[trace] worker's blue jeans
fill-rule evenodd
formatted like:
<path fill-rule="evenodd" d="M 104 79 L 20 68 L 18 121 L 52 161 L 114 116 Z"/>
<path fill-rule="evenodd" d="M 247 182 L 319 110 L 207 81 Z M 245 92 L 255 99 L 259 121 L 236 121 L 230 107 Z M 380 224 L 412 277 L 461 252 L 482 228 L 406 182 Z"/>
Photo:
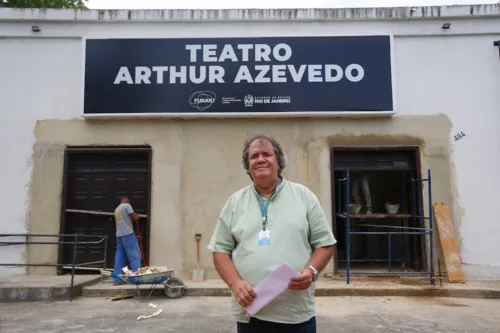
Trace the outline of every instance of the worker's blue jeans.
<path fill-rule="evenodd" d="M 120 237 L 117 238 L 117 245 L 115 257 L 114 273 L 118 275 L 123 274 L 122 269 L 125 265 L 126 258 L 128 261 L 130 270 L 135 271 L 141 267 L 141 254 L 137 238 L 135 233 L 131 233 L 131 234 Z M 120 281 L 114 278 L 113 278 L 114 282 Z"/>

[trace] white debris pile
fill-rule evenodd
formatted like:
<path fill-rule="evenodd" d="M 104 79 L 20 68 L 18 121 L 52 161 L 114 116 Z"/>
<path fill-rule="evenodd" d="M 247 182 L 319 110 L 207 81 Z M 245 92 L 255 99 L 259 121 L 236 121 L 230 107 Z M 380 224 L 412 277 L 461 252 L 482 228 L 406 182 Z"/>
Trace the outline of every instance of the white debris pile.
<path fill-rule="evenodd" d="M 151 318 L 160 314 L 163 310 L 160 308 L 152 314 L 150 315 L 142 315 L 138 317 L 137 316 L 137 321 L 138 321 Z M 157 305 L 150 303 L 149 306 L 153 308 L 157 308 Z"/>
<path fill-rule="evenodd" d="M 139 268 L 136 272 L 132 271 L 126 266 L 122 270 L 124 274 L 126 277 L 131 276 L 135 276 L 151 274 L 158 273 L 166 272 L 168 270 L 166 266 L 147 266 Z"/>

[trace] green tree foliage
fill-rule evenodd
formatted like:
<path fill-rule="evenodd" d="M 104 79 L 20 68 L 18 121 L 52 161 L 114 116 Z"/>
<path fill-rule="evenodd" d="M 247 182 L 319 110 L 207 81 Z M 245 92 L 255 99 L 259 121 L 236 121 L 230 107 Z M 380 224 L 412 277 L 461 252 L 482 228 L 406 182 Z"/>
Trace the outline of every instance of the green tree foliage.
<path fill-rule="evenodd" d="M 0 7 L 13 8 L 58 8 L 67 9 L 65 8 L 74 9 L 87 9 L 85 3 L 89 0 L 0 0 Z"/>

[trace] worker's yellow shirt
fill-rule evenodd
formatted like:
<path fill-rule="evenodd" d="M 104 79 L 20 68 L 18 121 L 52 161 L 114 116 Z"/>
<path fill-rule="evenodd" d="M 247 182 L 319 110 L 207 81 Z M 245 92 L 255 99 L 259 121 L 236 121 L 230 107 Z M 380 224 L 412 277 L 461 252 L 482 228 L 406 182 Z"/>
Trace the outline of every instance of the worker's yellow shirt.
<path fill-rule="evenodd" d="M 230 196 L 223 208 L 208 247 L 212 252 L 223 252 L 231 255 L 236 268 L 242 278 L 254 286 L 278 266 L 285 262 L 298 271 L 304 269 L 316 248 L 334 245 L 336 241 L 333 235 L 331 226 L 315 194 L 305 186 L 282 179 L 268 205 L 266 229 L 270 232 L 270 245 L 259 245 L 258 235 L 262 228 L 262 216 L 258 193 L 253 185 L 249 185 Z M 254 316 L 258 319 L 282 323 L 299 323 L 307 321 L 315 315 L 315 283 L 313 282 L 308 290 L 299 291 L 287 290 Z M 231 303 L 233 317 L 240 322 L 249 322 L 249 317 L 245 309 L 238 304 L 232 294 Z"/>

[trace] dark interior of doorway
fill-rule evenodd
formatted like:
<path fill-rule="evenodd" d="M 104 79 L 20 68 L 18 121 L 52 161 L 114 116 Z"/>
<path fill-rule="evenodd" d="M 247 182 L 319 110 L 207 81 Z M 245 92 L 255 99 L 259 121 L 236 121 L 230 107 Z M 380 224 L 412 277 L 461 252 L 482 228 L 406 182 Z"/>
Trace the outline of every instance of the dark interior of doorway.
<path fill-rule="evenodd" d="M 345 178 L 348 170 L 350 175 L 351 183 L 351 197 L 349 203 L 354 203 L 353 186 L 358 185 L 362 208 L 356 217 L 350 219 L 351 231 L 362 232 L 413 231 L 406 228 L 422 227 L 421 220 L 410 216 L 422 216 L 422 205 L 421 186 L 417 184 L 415 190 L 417 196 L 413 197 L 410 179 L 420 178 L 418 150 L 414 148 L 359 149 L 351 148 L 337 148 L 332 150 L 332 187 L 334 226 L 335 235 L 338 242 L 336 251 L 335 262 L 336 270 L 342 272 L 346 267 L 346 223 L 345 214 L 347 205 L 345 185 L 340 194 L 337 179 Z M 358 270 L 378 272 L 387 271 L 388 267 L 389 235 L 351 235 L 351 270 Z M 424 255 L 425 243 L 423 235 L 391 235 L 391 271 L 422 271 L 425 267 Z M 366 216 L 366 202 L 360 184 L 355 182 L 363 176 L 367 176 L 372 206 L 372 216 Z M 384 205 L 389 202 L 401 205 L 397 215 L 388 214 Z"/>
<path fill-rule="evenodd" d="M 130 195 L 131 203 L 136 213 L 148 215 L 148 218 L 140 218 L 139 225 L 146 261 L 149 262 L 149 243 L 151 176 L 151 147 L 71 147 L 66 150 L 63 190 L 61 229 L 60 234 L 78 234 L 107 236 L 107 246 L 94 244 L 78 245 L 76 256 L 76 264 L 102 260 L 106 253 L 106 268 L 113 269 L 116 247 L 115 224 L 114 216 L 76 213 L 65 211 L 70 209 L 105 212 L 112 213 L 119 204 L 122 195 Z M 72 245 L 64 244 L 59 247 L 59 264 L 67 264 L 72 262 Z M 77 269 L 76 274 L 95 274 L 100 272 L 93 270 Z M 67 269 L 59 269 L 59 274 L 64 274 L 72 271 Z M 102 265 L 89 265 L 93 267 L 102 268 Z M 134 232 L 137 226 L 134 222 Z"/>

